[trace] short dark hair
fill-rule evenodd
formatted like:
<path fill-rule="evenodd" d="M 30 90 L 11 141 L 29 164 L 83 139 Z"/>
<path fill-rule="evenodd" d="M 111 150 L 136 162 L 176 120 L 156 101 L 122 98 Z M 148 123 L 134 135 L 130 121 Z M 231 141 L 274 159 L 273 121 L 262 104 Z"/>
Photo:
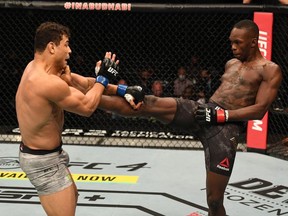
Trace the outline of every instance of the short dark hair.
<path fill-rule="evenodd" d="M 233 28 L 244 29 L 250 30 L 249 31 L 253 37 L 259 38 L 259 28 L 257 24 L 253 21 L 248 19 L 243 19 L 245 20 L 242 20 L 236 23 Z"/>
<path fill-rule="evenodd" d="M 44 22 L 37 28 L 34 40 L 34 52 L 38 51 L 39 52 L 43 52 L 49 42 L 53 42 L 57 45 L 59 45 L 61 40 L 62 40 L 63 35 L 66 35 L 69 39 L 70 35 L 70 31 L 69 28 L 65 26 L 58 23 L 52 22 Z"/>

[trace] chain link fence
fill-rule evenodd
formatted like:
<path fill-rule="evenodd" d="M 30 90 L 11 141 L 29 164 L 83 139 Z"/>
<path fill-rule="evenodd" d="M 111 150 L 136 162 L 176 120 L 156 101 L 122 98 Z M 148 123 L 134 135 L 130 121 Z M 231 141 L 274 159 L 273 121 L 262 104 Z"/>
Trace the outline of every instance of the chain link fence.
<path fill-rule="evenodd" d="M 216 10 L 210 5 L 208 10 L 160 10 L 138 10 L 133 12 L 117 11 L 62 10 L 12 7 L 8 9 L 4 7 L 0 8 L 0 51 L 1 100 L 0 121 L 0 139 L 6 141 L 21 141 L 19 133 L 15 111 L 14 98 L 21 75 L 26 65 L 33 57 L 33 39 L 35 31 L 39 24 L 46 21 L 55 21 L 70 27 L 72 34 L 70 45 L 72 49 L 72 55 L 69 64 L 72 71 L 87 76 L 94 76 L 94 69 L 96 61 L 102 59 L 106 51 L 111 51 L 117 54 L 120 60 L 120 70 L 122 78 L 130 85 L 142 85 L 146 90 L 147 94 L 154 94 L 153 89 L 157 88 L 153 83 L 158 80 L 163 88 L 157 91 L 163 96 L 189 97 L 196 100 L 206 100 L 219 84 L 219 78 L 223 72 L 225 63 L 232 57 L 228 38 L 232 27 L 235 23 L 243 19 L 253 19 L 253 10 L 244 7 L 233 11 L 226 5 L 226 9 Z M 82 117 L 71 113 L 66 113 L 64 136 L 64 143 L 127 146 L 189 148 L 202 148 L 196 137 L 168 127 L 154 119 L 130 118 L 123 118 L 108 112 L 98 110 L 89 118 Z M 274 15 L 273 47 L 272 60 L 279 64 L 283 70 L 284 78 L 279 94 L 269 113 L 269 126 L 268 143 L 273 144 L 281 142 L 287 135 L 288 121 L 287 80 L 287 50 L 287 36 L 288 26 L 287 15 L 285 11 Z M 187 85 L 191 85 L 185 91 L 187 95 L 174 91 L 174 81 L 178 78 L 179 70 L 186 71 Z M 241 149 L 245 149 L 245 134 L 243 134 Z M 193 93 L 188 95 L 189 90 Z"/>

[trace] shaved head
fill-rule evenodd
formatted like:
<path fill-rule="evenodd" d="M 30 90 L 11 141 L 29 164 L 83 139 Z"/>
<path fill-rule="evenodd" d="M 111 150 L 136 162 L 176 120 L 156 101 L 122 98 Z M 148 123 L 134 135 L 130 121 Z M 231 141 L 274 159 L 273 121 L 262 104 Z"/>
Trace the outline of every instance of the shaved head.
<path fill-rule="evenodd" d="M 256 23 L 251 20 L 245 19 L 246 20 L 242 20 L 237 23 L 232 27 L 234 28 L 241 29 L 245 29 L 249 32 L 251 37 L 256 38 L 257 38 L 258 41 L 259 35 L 259 29 Z"/>

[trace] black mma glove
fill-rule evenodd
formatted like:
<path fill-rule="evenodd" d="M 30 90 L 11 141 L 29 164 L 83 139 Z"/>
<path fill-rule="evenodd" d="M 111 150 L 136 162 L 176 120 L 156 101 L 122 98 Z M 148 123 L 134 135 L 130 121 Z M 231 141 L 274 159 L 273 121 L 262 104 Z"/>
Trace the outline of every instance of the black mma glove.
<path fill-rule="evenodd" d="M 206 105 L 199 105 L 197 111 L 196 109 L 195 117 L 197 121 L 201 124 L 208 124 L 215 125 L 227 122 L 228 120 L 229 115 L 228 110 L 225 110 L 221 108 L 218 106 L 214 108 Z"/>
<path fill-rule="evenodd" d="M 101 64 L 101 67 L 96 67 L 95 70 L 96 78 L 96 82 L 97 82 L 101 83 L 105 87 L 109 84 L 109 80 L 110 82 L 115 80 L 119 72 L 119 66 L 112 60 L 108 58 L 104 58 Z"/>
<path fill-rule="evenodd" d="M 135 104 L 139 104 L 138 103 L 143 101 L 145 96 L 144 92 L 142 88 L 143 87 L 137 86 L 128 86 L 119 84 L 117 88 L 117 95 L 118 95 L 125 98 L 128 103 L 132 100 L 133 100 Z"/>

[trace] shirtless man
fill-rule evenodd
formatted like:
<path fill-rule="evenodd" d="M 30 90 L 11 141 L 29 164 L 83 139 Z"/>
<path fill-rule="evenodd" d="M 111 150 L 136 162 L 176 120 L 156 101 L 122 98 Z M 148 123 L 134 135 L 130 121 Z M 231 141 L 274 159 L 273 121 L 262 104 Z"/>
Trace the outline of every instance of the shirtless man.
<path fill-rule="evenodd" d="M 196 134 L 199 138 L 203 145 L 205 154 L 206 176 L 207 202 L 209 209 L 209 216 L 222 216 L 226 215 L 225 209 L 223 203 L 225 189 L 228 183 L 232 171 L 235 158 L 239 134 L 244 130 L 244 121 L 255 119 L 261 119 L 264 115 L 275 98 L 282 79 L 282 74 L 278 65 L 265 59 L 261 54 L 258 45 L 259 28 L 252 20 L 243 20 L 235 24 L 230 34 L 231 47 L 235 58 L 228 61 L 225 66 L 225 71 L 221 79 L 221 84 L 210 99 L 209 103 L 202 105 L 192 100 L 188 100 L 177 98 L 161 98 L 153 96 L 145 96 L 143 105 L 136 111 L 134 110 L 121 99 L 111 96 L 102 96 L 99 106 L 100 109 L 109 110 L 123 116 L 140 116 L 153 117 L 169 125 L 179 127 L 188 132 Z M 118 109 L 119 105 L 122 109 Z"/>
<path fill-rule="evenodd" d="M 69 44 L 69 29 L 62 25 L 52 22 L 47 22 L 42 24 L 37 28 L 34 43 L 34 58 L 27 66 L 22 76 L 16 95 L 16 107 L 17 117 L 22 138 L 19 155 L 20 162 L 20 166 L 36 189 L 45 212 L 50 216 L 71 216 L 75 215 L 76 204 L 78 195 L 76 186 L 67 167 L 69 160 L 69 156 L 62 148 L 61 135 L 64 122 L 64 110 L 73 113 L 88 117 L 94 113 L 100 102 L 101 96 L 104 92 L 108 94 L 117 94 L 131 100 L 133 93 L 133 87 L 118 86 L 109 84 L 109 80 L 113 79 L 118 73 L 118 61 L 115 54 L 107 52 L 103 61 L 99 69 L 96 74 L 96 79 L 92 77 L 86 78 L 74 73 L 71 73 L 67 64 L 71 51 Z"/>

